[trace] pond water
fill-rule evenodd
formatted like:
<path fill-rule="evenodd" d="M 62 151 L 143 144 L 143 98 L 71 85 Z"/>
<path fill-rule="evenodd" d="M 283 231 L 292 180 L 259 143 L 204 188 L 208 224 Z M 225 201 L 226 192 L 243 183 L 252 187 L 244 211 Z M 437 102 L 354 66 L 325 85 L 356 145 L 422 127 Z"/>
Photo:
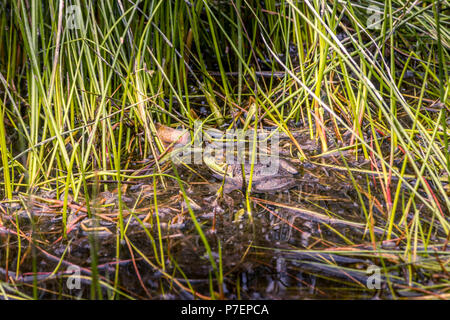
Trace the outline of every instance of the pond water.
<path fill-rule="evenodd" d="M 86 206 L 86 199 L 73 200 L 68 196 L 67 239 L 63 239 L 63 195 L 58 201 L 54 191 L 37 191 L 31 196 L 17 196 L 17 202 L 4 207 L 10 212 L 1 216 L 5 224 L 0 230 L 3 245 L 0 249 L 2 262 L 8 259 L 9 270 L 0 269 L 0 276 L 9 277 L 24 287 L 20 290 L 31 293 L 33 280 L 31 268 L 35 260 L 37 271 L 37 285 L 42 298 L 69 297 L 90 297 L 92 278 L 97 272 L 103 297 L 112 297 L 114 284 L 122 298 L 190 299 L 212 297 L 230 299 L 277 299 L 392 298 L 392 287 L 398 296 L 414 296 L 414 285 L 434 280 L 424 273 L 412 281 L 408 277 L 408 269 L 401 257 L 405 249 L 396 229 L 392 234 L 392 241 L 387 241 L 382 205 L 369 200 L 365 190 L 372 188 L 377 177 L 362 170 L 370 168 L 368 163 L 350 152 L 329 155 L 326 162 L 303 161 L 292 162 L 298 170 L 294 185 L 286 190 L 251 194 L 248 201 L 241 189 L 222 194 L 217 193 L 223 181 L 213 176 L 205 165 L 177 166 L 177 172 L 182 180 L 188 201 L 210 247 L 210 253 L 215 262 L 215 269 L 189 212 L 178 182 L 170 177 L 153 179 L 149 174 L 157 171 L 150 161 L 137 163 L 135 173 L 143 178 L 130 180 L 122 185 L 121 194 L 124 208 L 120 214 L 117 185 L 111 181 L 100 181 L 96 188 L 105 191 L 94 192 L 94 186 L 90 186 L 90 207 Z M 312 160 L 318 147 L 302 134 L 297 139 Z M 16 234 L 17 222 L 24 237 L 20 244 L 21 251 L 20 274 L 15 274 L 19 245 Z M 353 174 L 353 182 L 340 157 L 344 155 L 349 166 L 360 171 Z M 360 198 L 373 219 L 373 229 L 369 227 Z M 165 174 L 176 175 L 168 161 L 161 169 Z M 82 276 L 79 284 L 72 279 L 74 272 Z M 442 236 L 444 231 L 437 229 L 433 234 Z M 422 256 L 424 264 L 431 257 Z M 35 241 L 33 251 L 29 241 Z M 354 187 L 360 187 L 360 196 Z M 126 236 L 121 238 L 121 228 Z M 121 214 L 124 224 L 119 223 Z M 250 204 L 251 216 L 247 213 Z"/>

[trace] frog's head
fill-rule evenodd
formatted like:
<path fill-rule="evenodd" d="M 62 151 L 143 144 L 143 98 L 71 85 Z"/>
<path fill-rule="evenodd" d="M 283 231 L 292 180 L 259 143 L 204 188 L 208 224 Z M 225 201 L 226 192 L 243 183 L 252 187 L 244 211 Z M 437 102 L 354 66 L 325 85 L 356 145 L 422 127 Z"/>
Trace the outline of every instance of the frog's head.
<path fill-rule="evenodd" d="M 232 173 L 233 171 L 231 167 L 227 162 L 227 159 L 223 150 L 213 143 L 206 146 L 203 152 L 203 160 L 206 166 L 217 175 L 224 176 L 232 177 Z"/>

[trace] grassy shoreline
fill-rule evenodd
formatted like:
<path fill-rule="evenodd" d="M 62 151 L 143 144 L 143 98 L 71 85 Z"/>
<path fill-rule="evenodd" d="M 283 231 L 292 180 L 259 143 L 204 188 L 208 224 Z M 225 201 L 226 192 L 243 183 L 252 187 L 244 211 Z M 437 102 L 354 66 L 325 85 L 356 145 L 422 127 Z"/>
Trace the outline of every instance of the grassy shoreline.
<path fill-rule="evenodd" d="M 250 218 L 261 210 L 272 216 L 282 206 L 302 208 L 330 218 L 363 224 L 368 232 L 356 237 L 326 222 L 323 226 L 331 235 L 318 235 L 323 251 L 345 256 L 368 257 L 383 270 L 388 298 L 400 298 L 398 291 L 413 292 L 420 298 L 448 298 L 448 244 L 450 233 L 449 61 L 450 25 L 448 2 L 362 1 L 357 3 L 332 1 L 135 1 L 104 2 L 99 1 L 6 1 L 0 9 L 0 186 L 1 214 L 0 293 L 4 297 L 38 297 L 43 291 L 36 277 L 30 288 L 14 287 L 7 278 L 11 271 L 16 279 L 24 273 L 36 273 L 43 249 L 48 257 L 55 243 L 64 243 L 67 249 L 74 238 L 70 236 L 71 220 L 80 213 L 87 219 L 108 220 L 114 225 L 113 260 L 140 259 L 153 271 L 161 273 L 164 283 L 154 291 L 173 290 L 168 283 L 177 282 L 177 290 L 205 298 L 225 298 L 224 283 L 233 288 L 234 299 L 240 297 L 242 284 L 222 256 L 228 254 L 225 235 L 209 233 L 210 226 L 193 208 L 190 177 L 201 186 L 194 173 L 154 161 L 167 150 L 158 137 L 156 124 L 187 128 L 192 136 L 195 121 L 201 121 L 205 129 L 241 129 L 275 127 L 291 139 L 290 156 L 299 164 L 312 167 L 322 186 L 310 185 L 316 191 L 295 193 L 297 203 L 277 201 L 245 194 L 242 203 Z M 160 213 L 175 189 L 179 196 L 173 204 L 193 225 L 203 253 L 207 252 L 205 278 L 209 284 L 199 288 L 189 283 L 183 264 L 171 256 L 169 235 L 163 226 L 177 222 Z M 102 244 L 97 235 L 89 235 L 90 263 L 83 266 L 89 291 L 85 298 L 131 298 L 133 289 L 122 287 L 119 263 L 108 279 L 99 267 L 98 252 Z M 320 249 L 298 243 L 281 248 L 257 241 L 258 224 L 247 219 L 243 228 L 255 237 L 238 261 L 243 264 L 249 256 L 265 257 L 269 251 L 285 250 L 304 251 Z M 58 219 L 55 238 L 48 240 L 37 209 L 46 207 Z M 145 251 L 129 233 L 130 216 L 138 222 L 152 252 Z M 135 184 L 148 185 L 149 199 L 131 204 L 127 200 Z M 329 203 L 346 203 L 337 178 L 341 178 L 356 206 L 342 212 Z M 313 274 L 334 282 L 330 259 L 322 259 Z M 136 297 L 152 296 L 136 268 L 139 293 Z M 302 235 L 303 228 L 281 215 L 281 223 Z M 59 266 L 73 263 L 63 257 L 50 273 L 65 277 Z M 349 269 L 339 266 L 341 272 L 361 273 L 356 264 Z M 150 213 L 140 218 L 139 204 L 143 202 Z M 329 171 L 335 180 L 328 182 L 318 171 Z M 396 288 L 390 277 L 405 280 Z M 114 205 L 103 199 L 114 193 Z M 234 215 L 236 210 L 223 206 L 225 212 Z M 301 131 L 301 139 L 294 138 L 293 132 Z M 347 279 L 343 287 L 355 285 Z M 31 219 L 18 215 L 23 210 Z"/>

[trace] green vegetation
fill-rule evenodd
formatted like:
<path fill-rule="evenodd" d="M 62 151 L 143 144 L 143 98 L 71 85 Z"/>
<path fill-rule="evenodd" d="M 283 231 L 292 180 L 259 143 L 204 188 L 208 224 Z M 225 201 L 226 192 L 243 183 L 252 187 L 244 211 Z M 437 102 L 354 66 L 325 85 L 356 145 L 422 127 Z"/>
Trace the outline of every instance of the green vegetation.
<path fill-rule="evenodd" d="M 356 264 L 342 267 L 332 256 L 365 259 L 381 267 L 386 284 L 385 297 L 449 298 L 450 176 L 450 105 L 449 100 L 450 22 L 448 1 L 284 1 L 216 0 L 56 1 L 19 0 L 0 3 L 0 150 L 1 154 L 0 189 L 0 297 L 22 299 L 46 297 L 77 298 L 77 292 L 61 289 L 68 276 L 62 269 L 75 264 L 69 257 L 71 244 L 77 241 L 69 232 L 84 219 L 92 219 L 101 233 L 100 219 L 114 223 L 114 243 L 108 267 L 99 261 L 102 243 L 96 234 L 89 235 L 89 263 L 82 266 L 82 283 L 92 290 L 81 297 L 111 299 L 148 298 L 171 294 L 184 298 L 180 291 L 204 299 L 245 297 L 238 266 L 247 260 L 268 262 L 282 251 L 287 262 L 302 261 L 304 255 L 316 258 L 307 271 L 293 264 L 289 270 L 299 270 L 356 291 L 333 295 L 358 298 L 373 294 L 362 282 L 366 271 Z M 157 137 L 156 123 L 193 130 L 196 119 L 206 128 L 222 129 L 276 127 L 291 140 L 290 156 L 300 164 L 312 164 L 342 177 L 350 187 L 355 206 L 352 212 L 343 213 L 326 203 L 325 197 L 310 195 L 300 200 L 309 206 L 258 198 L 247 189 L 242 206 L 248 214 L 245 230 L 251 235 L 234 267 L 227 266 L 228 246 L 221 231 L 210 233 L 211 221 L 199 220 L 188 187 L 197 169 L 180 169 L 157 160 L 168 150 Z M 304 230 L 290 219 L 276 216 L 279 208 L 300 211 L 321 225 L 320 248 L 291 243 L 281 248 L 257 241 L 259 229 L 254 219 L 261 210 L 277 219 L 300 237 Z M 162 229 L 168 193 L 186 206 L 180 211 L 194 226 L 188 237 L 199 237 L 195 260 L 204 267 L 205 286 L 197 286 L 189 266 L 174 255 L 172 237 Z M 130 259 L 137 292 L 125 287 L 120 262 Z M 141 189 L 133 206 L 126 199 L 132 185 L 147 184 L 150 198 Z M 38 277 L 42 259 L 51 257 L 54 264 L 48 274 L 59 280 Z M 160 273 L 155 290 L 142 281 L 143 269 Z M 303 137 L 318 143 L 314 152 L 308 152 L 293 134 L 299 130 Z M 42 212 L 60 218 L 55 229 L 44 229 Z M 333 222 L 347 221 L 346 227 L 368 231 L 355 236 L 339 229 Z M 118 199 L 112 215 L 106 210 L 114 206 L 101 198 L 113 193 Z M 131 219 L 138 221 L 139 237 L 130 235 Z M 41 281 L 54 281 L 58 284 L 46 290 Z M 140 209 L 138 203 L 145 203 L 147 211 Z M 55 244 L 63 246 L 57 256 Z M 346 281 L 335 274 L 348 274 Z M 224 198 L 218 195 L 215 204 Z"/>

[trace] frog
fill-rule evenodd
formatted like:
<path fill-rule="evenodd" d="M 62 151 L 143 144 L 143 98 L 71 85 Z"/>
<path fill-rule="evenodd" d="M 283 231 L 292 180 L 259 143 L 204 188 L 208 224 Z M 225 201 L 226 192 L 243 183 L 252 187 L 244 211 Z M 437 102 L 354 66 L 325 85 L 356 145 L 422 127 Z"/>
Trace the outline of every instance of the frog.
<path fill-rule="evenodd" d="M 242 161 L 226 161 L 226 157 L 221 153 L 218 155 L 212 155 L 205 153 L 203 156 L 203 160 L 206 165 L 212 172 L 212 176 L 217 179 L 222 180 L 224 184 L 223 192 L 230 193 L 236 190 L 245 190 L 251 178 L 251 191 L 258 193 L 270 193 L 289 189 L 295 186 L 297 181 L 296 176 L 300 173 L 295 166 L 289 161 L 270 154 L 266 155 L 265 162 L 251 161 L 251 159 Z"/>
<path fill-rule="evenodd" d="M 166 159 L 170 157 L 176 164 L 187 163 L 191 163 L 193 153 L 201 153 L 201 157 L 204 165 L 212 172 L 212 176 L 217 179 L 223 181 L 223 192 L 230 193 L 236 190 L 241 190 L 244 192 L 251 178 L 251 191 L 258 193 L 267 193 L 290 189 L 297 184 L 297 180 L 296 176 L 299 172 L 292 162 L 282 158 L 278 154 L 274 154 L 268 149 L 264 150 L 262 149 L 254 150 L 256 156 L 252 157 L 252 151 L 246 150 L 241 150 L 238 158 L 237 151 L 231 153 L 225 148 L 223 140 L 219 142 L 222 133 L 218 132 L 216 139 L 205 143 L 201 148 L 195 147 L 186 142 L 181 143 L 177 143 L 172 151 L 164 157 Z M 169 132 L 166 136 L 170 138 L 168 142 L 178 142 L 179 137 L 184 137 L 185 132 L 180 130 L 164 128 L 164 133 Z"/>

